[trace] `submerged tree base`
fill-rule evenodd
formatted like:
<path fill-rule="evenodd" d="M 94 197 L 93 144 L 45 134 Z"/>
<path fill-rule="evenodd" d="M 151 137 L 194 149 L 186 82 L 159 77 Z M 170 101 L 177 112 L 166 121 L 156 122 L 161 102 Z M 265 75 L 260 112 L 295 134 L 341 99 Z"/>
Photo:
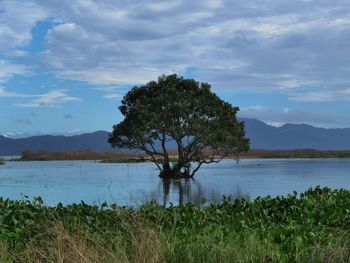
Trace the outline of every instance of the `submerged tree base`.
<path fill-rule="evenodd" d="M 171 169 L 166 171 L 164 170 L 160 172 L 159 177 L 163 178 L 164 179 L 185 179 L 194 178 L 190 174 L 186 172 L 182 172 L 176 169 Z"/>

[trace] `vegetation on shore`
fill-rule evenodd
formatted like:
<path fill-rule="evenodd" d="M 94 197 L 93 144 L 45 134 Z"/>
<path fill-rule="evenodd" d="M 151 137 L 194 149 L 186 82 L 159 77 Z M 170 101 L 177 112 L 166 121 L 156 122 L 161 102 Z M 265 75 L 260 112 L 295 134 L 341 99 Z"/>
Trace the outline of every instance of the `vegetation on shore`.
<path fill-rule="evenodd" d="M 144 155 L 130 154 L 118 152 L 92 152 L 87 150 L 83 151 L 58 152 L 53 152 L 43 151 L 35 152 L 28 150 L 22 152 L 22 154 L 19 160 L 22 161 L 40 161 L 63 160 L 102 160 L 106 162 L 139 162 L 137 161 L 144 158 Z"/>
<path fill-rule="evenodd" d="M 60 204 L 55 207 L 46 207 L 39 197 L 32 202 L 25 201 L 0 200 L 0 262 L 347 262 L 350 257 L 350 192 L 346 190 L 334 190 L 318 187 L 309 190 L 299 196 L 295 193 L 286 197 L 272 197 L 258 198 L 253 201 L 242 199 L 233 201 L 226 197 L 221 204 L 213 204 L 207 207 L 197 207 L 190 204 L 183 206 L 165 208 L 154 202 L 134 209 L 103 205 L 99 207 L 87 205 L 83 203 L 66 206 Z"/>
<path fill-rule="evenodd" d="M 83 151 L 61 152 L 51 152 L 45 151 L 33 152 L 28 150 L 23 152 L 21 158 L 17 160 L 26 161 L 38 161 L 61 160 L 100 160 L 101 163 L 127 163 L 148 162 L 152 161 L 151 158 L 143 154 L 136 154 L 116 152 L 99 152 Z M 350 158 L 350 151 L 322 151 L 309 149 L 299 150 L 272 151 L 266 150 L 257 150 L 253 149 L 241 155 L 240 158 Z M 176 162 L 178 159 L 175 151 L 169 151 L 169 162 Z M 0 165 L 3 162 L 0 158 Z M 236 158 L 236 156 L 231 156 L 231 158 Z"/>
<path fill-rule="evenodd" d="M 34 152 L 27 150 L 22 152 L 21 158 L 15 160 L 24 161 L 42 161 L 65 160 L 99 160 L 100 163 L 130 163 L 149 162 L 153 161 L 149 157 L 143 154 L 132 154 L 117 152 L 100 152 L 82 151 L 60 152 L 52 152 L 44 151 Z M 174 156 L 170 156 L 169 159 L 170 162 L 175 162 L 178 158 Z"/>
<path fill-rule="evenodd" d="M 329 151 L 321 150 L 306 149 L 292 150 L 260 150 L 254 149 L 252 150 L 251 150 L 246 153 L 241 154 L 242 159 L 243 158 L 350 158 L 350 151 L 335 151 L 327 150 Z"/>
<path fill-rule="evenodd" d="M 150 158 L 147 156 L 132 156 L 128 157 L 112 158 L 110 158 L 104 159 L 98 162 L 103 163 L 137 163 L 148 162 L 152 162 L 151 158 Z M 179 159 L 176 157 L 169 157 L 169 162 L 175 162 Z"/>
<path fill-rule="evenodd" d="M 4 165 L 5 163 L 5 162 L 1 157 L 0 159 L 0 165 Z"/>

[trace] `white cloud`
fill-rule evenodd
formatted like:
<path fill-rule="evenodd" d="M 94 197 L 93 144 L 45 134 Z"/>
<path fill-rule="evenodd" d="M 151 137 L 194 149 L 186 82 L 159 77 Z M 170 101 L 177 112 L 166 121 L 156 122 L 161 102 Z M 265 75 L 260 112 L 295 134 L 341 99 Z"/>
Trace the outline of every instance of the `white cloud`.
<path fill-rule="evenodd" d="M 276 127 L 280 127 L 284 125 L 285 124 L 287 123 L 283 122 L 273 122 L 267 121 L 266 124 Z"/>
<path fill-rule="evenodd" d="M 305 87 L 315 86 L 320 85 L 320 83 L 316 81 L 310 81 L 312 80 L 307 81 L 292 79 L 292 77 L 291 76 L 289 80 L 285 80 L 278 83 L 277 83 L 280 87 L 282 89 L 293 89 Z M 288 78 L 288 76 L 285 77 Z"/>
<path fill-rule="evenodd" d="M 17 138 L 18 135 L 19 137 L 20 133 L 14 132 L 9 132 L 7 133 L 0 134 L 3 136 L 7 138 Z"/>
<path fill-rule="evenodd" d="M 23 103 L 17 103 L 16 106 L 21 107 L 28 108 L 49 107 L 56 107 L 62 104 L 69 102 L 76 102 L 81 101 L 81 99 L 76 97 L 68 96 L 65 92 L 64 90 L 53 90 L 49 92 L 44 94 L 38 95 L 36 96 L 39 97 L 29 102 Z"/>
<path fill-rule="evenodd" d="M 179 7 L 182 3 L 182 1 L 164 1 L 160 2 L 153 2 L 146 4 L 146 8 L 147 8 L 152 11 L 157 12 L 162 12 L 171 10 L 175 8 L 175 7 Z"/>
<path fill-rule="evenodd" d="M 160 70 L 151 68 L 134 68 L 130 65 L 126 65 L 125 68 L 118 70 L 111 68 L 105 67 L 97 67 L 90 71 L 88 70 L 72 70 L 66 69 L 58 70 L 57 74 L 60 78 L 78 80 L 87 82 L 91 84 L 98 85 L 109 85 L 114 84 L 123 85 L 127 85 L 131 83 L 136 84 L 144 83 L 159 76 L 165 73 Z"/>
<path fill-rule="evenodd" d="M 110 93 L 112 94 L 108 94 L 104 96 L 104 98 L 111 99 L 115 99 L 119 100 L 123 98 L 123 95 L 118 93 Z"/>
<path fill-rule="evenodd" d="M 70 96 L 66 94 L 65 90 L 53 90 L 43 94 L 26 94 L 17 92 L 13 92 L 7 91 L 4 87 L 0 87 L 0 97 L 4 97 L 18 99 L 30 99 L 31 101 L 30 102 L 16 103 L 15 105 L 19 107 L 35 107 L 33 108 L 42 107 L 55 107 L 68 102 L 77 102 L 82 100 L 79 98 Z"/>
<path fill-rule="evenodd" d="M 44 66 L 52 70 L 60 78 L 84 81 L 94 85 L 114 85 L 139 84 L 156 78 L 160 75 L 174 72 L 183 73 L 189 68 L 196 69 L 193 77 L 199 80 L 208 82 L 219 88 L 265 89 L 306 91 L 299 94 L 286 94 L 292 101 L 315 102 L 346 100 L 336 90 L 349 88 L 350 58 L 349 44 L 350 40 L 349 18 L 350 8 L 347 0 L 332 1 L 326 0 L 294 1 L 282 0 L 278 1 L 260 0 L 215 1 L 211 0 L 191 1 L 178 0 L 161 2 L 153 0 L 142 1 L 110 0 L 102 1 L 38 0 L 18 1 L 0 0 L 2 15 L 0 19 L 0 49 L 19 56 L 26 55 L 18 51 L 10 51 L 28 43 L 32 37 L 30 31 L 38 21 L 50 19 L 57 23 L 48 33 L 45 38 L 47 49 L 42 55 Z M 13 68 L 6 73 L 0 73 L 0 81 L 4 82 L 16 74 L 25 74 L 25 68 Z M 320 90 L 309 93 L 305 90 L 311 87 Z M 323 91 L 318 87 L 327 87 Z"/>
<path fill-rule="evenodd" d="M 12 63 L 8 61 L 0 59 L 0 83 L 4 83 L 5 82 L 14 76 L 17 75 L 29 74 L 29 72 L 26 66 L 18 65 Z"/>
<path fill-rule="evenodd" d="M 7 57 L 11 57 L 20 58 L 26 57 L 30 55 L 30 53 L 26 51 L 20 50 L 13 50 L 9 51 L 5 53 L 4 53 Z"/>
<path fill-rule="evenodd" d="M 239 117 L 244 118 L 255 118 L 264 121 L 264 122 L 277 127 L 282 125 L 286 123 L 307 123 L 315 126 L 322 127 L 348 127 L 350 124 L 350 120 L 349 116 L 339 116 L 330 112 L 316 111 L 305 109 L 300 108 L 296 109 L 284 108 L 280 109 L 270 108 L 259 106 L 253 106 L 251 107 L 246 107 L 242 108 L 239 112 Z"/>
<path fill-rule="evenodd" d="M 250 106 L 241 108 L 241 113 L 242 111 L 245 112 L 261 112 L 267 110 L 268 108 L 264 106 L 258 105 L 253 105 L 255 106 Z"/>
<path fill-rule="evenodd" d="M 4 136 L 5 137 L 15 139 L 22 138 L 26 138 L 34 136 L 51 135 L 55 135 L 72 136 L 93 132 L 89 130 L 85 130 L 75 129 L 67 132 L 55 132 L 51 133 L 35 132 L 14 132 L 0 133 L 0 135 Z"/>
<path fill-rule="evenodd" d="M 31 1 L 11 0 L 1 0 L 0 3 L 0 52 L 19 47 L 23 46 L 29 42 L 32 39 L 31 30 L 39 20 L 45 19 L 47 15 L 44 8 L 37 5 Z"/>
<path fill-rule="evenodd" d="M 37 4 L 59 23 L 46 36 L 48 48 L 44 54 L 46 65 L 55 69 L 58 76 L 62 78 L 86 81 L 92 84 L 106 85 L 117 84 L 139 84 L 155 78 L 163 73 L 185 72 L 188 67 L 196 68 L 195 78 L 212 83 L 217 87 L 234 88 L 265 88 L 269 89 L 286 88 L 301 88 L 319 83 L 323 83 L 331 89 L 340 79 L 348 82 L 350 54 L 346 44 L 350 38 L 348 27 L 348 6 L 346 1 L 329 2 L 325 0 L 292 2 L 284 0 L 280 1 L 255 0 L 248 3 L 242 0 L 236 1 L 171 1 L 159 2 L 151 0 L 141 2 L 137 1 L 81 1 L 55 0 L 49 1 L 35 0 Z"/>
<path fill-rule="evenodd" d="M 346 89 L 334 90 L 323 90 L 311 92 L 300 92 L 294 95 L 290 95 L 290 96 L 289 100 L 297 102 L 329 102 L 342 101 L 346 101 L 346 102 L 350 101 L 350 88 L 344 88 Z"/>
<path fill-rule="evenodd" d="M 0 97 L 6 97 L 15 98 L 19 98 L 32 97 L 34 97 L 30 95 L 26 95 L 21 93 L 15 92 L 11 92 L 7 91 L 4 87 L 0 87 Z"/>
<path fill-rule="evenodd" d="M 120 93 L 119 92 L 120 88 L 116 86 L 105 86 L 101 87 L 97 87 L 93 89 L 104 92 L 105 94 L 102 98 L 115 100 L 120 100 L 122 99 L 124 95 Z"/>

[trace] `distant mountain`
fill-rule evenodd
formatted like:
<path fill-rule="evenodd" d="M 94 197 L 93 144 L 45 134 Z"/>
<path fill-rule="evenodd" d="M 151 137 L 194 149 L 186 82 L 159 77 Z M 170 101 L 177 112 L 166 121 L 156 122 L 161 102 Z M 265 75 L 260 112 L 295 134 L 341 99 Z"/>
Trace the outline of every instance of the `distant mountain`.
<path fill-rule="evenodd" d="M 261 121 L 254 119 L 240 119 L 245 122 L 246 130 L 246 135 L 251 141 L 251 148 L 259 149 L 274 150 L 304 149 L 327 150 L 350 150 L 350 128 L 336 129 L 331 129 L 319 128 L 304 124 L 285 124 L 280 127 L 275 127 L 268 125 Z"/>
<path fill-rule="evenodd" d="M 112 151 L 111 145 L 107 142 L 109 133 L 105 131 L 99 131 L 95 132 L 78 135 L 72 136 L 56 136 L 48 135 L 28 137 L 29 138 L 12 139 L 0 136 L 0 155 L 19 155 L 22 151 L 30 149 L 30 150 L 35 151 L 45 150 L 50 152 L 73 151 L 84 150 L 88 150 L 97 152 L 108 151 Z"/>
<path fill-rule="evenodd" d="M 251 141 L 251 148 L 259 149 L 274 150 L 305 149 L 328 150 L 350 150 L 350 128 L 342 129 L 330 129 L 318 128 L 304 124 L 286 124 L 280 127 L 275 127 L 268 125 L 261 121 L 254 119 L 240 119 L 245 121 L 246 129 L 246 135 Z M 53 136 L 51 135 L 39 136 L 17 139 L 13 139 L 0 136 L 0 155 L 18 155 L 23 151 L 29 149 L 33 151 L 45 150 L 51 152 L 87 150 L 99 152 L 113 151 L 110 145 L 107 141 L 109 132 L 103 131 L 72 136 Z"/>

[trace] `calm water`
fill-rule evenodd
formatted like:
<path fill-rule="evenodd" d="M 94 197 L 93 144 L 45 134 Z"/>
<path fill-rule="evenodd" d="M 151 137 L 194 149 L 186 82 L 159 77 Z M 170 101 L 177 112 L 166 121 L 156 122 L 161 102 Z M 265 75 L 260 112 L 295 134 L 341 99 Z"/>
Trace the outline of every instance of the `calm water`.
<path fill-rule="evenodd" d="M 204 197 L 211 202 L 220 201 L 222 195 L 245 196 L 252 198 L 269 195 L 273 196 L 285 195 L 294 191 L 301 192 L 312 186 L 320 185 L 335 188 L 343 188 L 350 189 L 350 159 L 251 159 L 249 160 L 241 160 L 238 165 L 232 160 L 225 160 L 218 164 L 208 165 L 200 170 L 194 180 L 182 181 L 163 181 L 158 177 L 158 173 L 152 163 L 124 164 L 103 164 L 87 161 L 20 162 L 9 162 L 5 165 L 0 167 L 0 196 L 19 199 L 25 196 L 32 198 L 36 196 L 41 196 L 46 204 L 54 205 L 60 202 L 65 204 L 83 201 L 92 204 L 99 204 L 105 201 L 109 203 L 115 202 L 120 205 L 138 205 L 148 201 L 153 198 L 164 204 L 172 203 L 199 202 Z"/>

